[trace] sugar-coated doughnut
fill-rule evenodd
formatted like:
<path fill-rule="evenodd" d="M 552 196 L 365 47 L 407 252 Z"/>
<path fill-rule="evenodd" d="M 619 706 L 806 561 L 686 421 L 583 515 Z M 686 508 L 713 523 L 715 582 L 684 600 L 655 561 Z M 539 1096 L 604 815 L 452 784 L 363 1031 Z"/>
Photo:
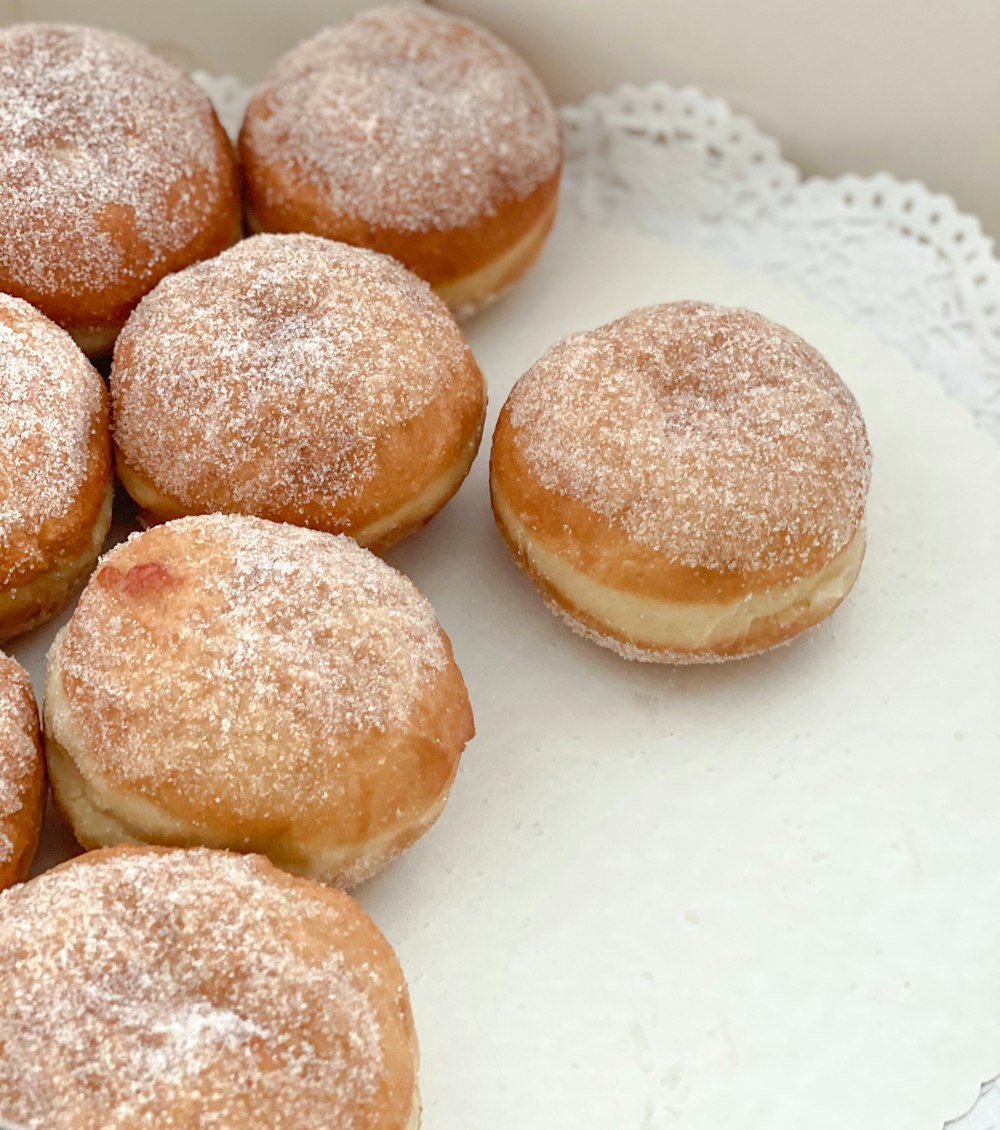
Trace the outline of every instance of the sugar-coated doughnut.
<path fill-rule="evenodd" d="M 239 186 L 232 147 L 206 95 L 186 75 L 130 39 L 108 31 L 64 25 L 22 24 L 0 29 L 0 290 L 25 298 L 70 332 L 84 350 L 93 355 L 108 351 L 134 303 L 165 274 L 217 252 L 238 237 L 240 228 Z"/>
<path fill-rule="evenodd" d="M 72 617 L 50 651 L 44 710 L 45 743 L 54 796 L 84 847 L 131 841 L 221 847 L 266 854 L 281 867 L 347 887 L 379 871 L 423 833 L 442 811 L 463 748 L 474 732 L 466 687 L 430 605 L 408 579 L 348 538 L 242 516 L 211 515 L 169 522 L 132 537 L 103 558 Z"/>
<path fill-rule="evenodd" d="M 256 235 L 213 259 L 166 278 L 139 304 L 116 343 L 111 379 L 115 447 L 119 475 L 148 523 L 193 513 L 240 512 L 350 535 L 361 544 L 381 550 L 425 523 L 458 490 L 478 450 L 485 410 L 484 378 L 446 306 L 425 283 L 388 256 L 310 235 Z"/>
<path fill-rule="evenodd" d="M 0 293 L 0 640 L 30 629 L 57 613 L 94 564 L 110 524 L 112 485 L 107 393 L 103 381 L 65 331 L 60 329 L 26 302 Z"/>
<path fill-rule="evenodd" d="M 211 851 L 123 847 L 83 855 L 0 895 L 0 1117 L 28 1130 L 208 1130 L 245 1126 L 303 1130 L 416 1130 L 418 1123 L 417 1044 L 406 984 L 395 953 L 373 922 L 349 895 L 277 870 L 262 858 Z"/>
<path fill-rule="evenodd" d="M 250 103 L 239 140 L 249 224 L 257 231 L 308 231 L 391 254 L 432 284 L 454 310 L 471 310 L 515 282 L 536 260 L 555 216 L 562 159 L 560 123 L 542 86 L 522 58 L 477 24 L 424 6 L 398 5 L 367 11 L 296 46 L 273 66 Z"/>
<path fill-rule="evenodd" d="M 509 547 L 550 606 L 578 631 L 630 658 L 671 662 L 704 662 L 746 655 L 778 645 L 827 617 L 849 592 L 859 571 L 865 547 L 864 514 L 870 475 L 870 450 L 864 422 L 853 395 L 817 351 L 793 333 L 750 311 L 688 301 L 642 309 L 593 331 L 574 335 L 552 348 L 518 382 L 500 414 L 491 452 L 491 492 L 496 522 Z"/>
<path fill-rule="evenodd" d="M 46 778 L 40 738 L 38 712 L 28 676 L 20 664 L 0 653 L 0 890 L 20 881 L 26 876 L 38 845 L 46 790 Z"/>

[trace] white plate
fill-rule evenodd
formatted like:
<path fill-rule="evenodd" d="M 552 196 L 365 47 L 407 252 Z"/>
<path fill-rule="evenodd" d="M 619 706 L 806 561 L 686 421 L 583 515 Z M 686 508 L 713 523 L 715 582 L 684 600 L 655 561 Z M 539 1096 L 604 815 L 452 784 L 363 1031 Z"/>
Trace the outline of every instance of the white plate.
<path fill-rule="evenodd" d="M 540 265 L 515 292 L 467 327 L 491 389 L 490 427 L 514 379 L 555 339 L 653 301 L 690 297 L 751 306 L 794 327 L 823 351 L 855 391 L 867 418 L 875 455 L 867 558 L 855 593 L 830 621 L 790 646 L 754 660 L 699 670 L 632 665 L 575 637 L 547 612 L 505 552 L 488 513 L 485 449 L 460 495 L 426 530 L 389 555 L 433 600 L 469 684 L 479 728 L 440 824 L 385 876 L 361 889 L 359 896 L 396 946 L 409 978 L 421 1044 L 426 1128 L 773 1130 L 934 1130 L 972 1104 L 980 1080 L 995 1074 L 1000 1056 L 1000 957 L 993 910 L 1000 902 L 999 596 L 994 569 L 1000 549 L 1000 450 L 959 406 L 895 352 L 810 301 L 718 260 L 646 237 L 561 223 Z M 49 629 L 12 647 L 40 684 Z M 53 823 L 43 861 L 67 851 Z"/>

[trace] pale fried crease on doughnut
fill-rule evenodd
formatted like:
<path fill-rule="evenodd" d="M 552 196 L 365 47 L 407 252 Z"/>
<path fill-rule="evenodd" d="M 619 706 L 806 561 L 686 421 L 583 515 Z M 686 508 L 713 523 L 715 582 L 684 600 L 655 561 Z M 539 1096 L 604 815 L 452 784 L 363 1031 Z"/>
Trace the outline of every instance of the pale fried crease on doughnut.
<path fill-rule="evenodd" d="M 853 586 L 865 550 L 864 511 L 870 476 L 870 449 L 860 409 L 848 388 L 814 348 L 786 328 L 750 311 L 680 301 L 636 311 L 599 329 L 575 335 L 553 347 L 515 386 L 498 420 L 491 457 L 491 488 L 496 521 L 508 544 L 549 605 L 581 633 L 634 659 L 700 663 L 747 654 L 782 643 L 828 616 Z"/>
<path fill-rule="evenodd" d="M 240 512 L 352 535 L 360 543 L 382 550 L 428 521 L 459 488 L 478 450 L 485 410 L 484 380 L 450 312 L 428 285 L 387 256 L 318 237 L 300 234 L 254 236 L 214 259 L 168 277 L 140 303 L 116 344 L 111 382 L 118 473 L 149 523 L 190 513 Z"/>
<path fill-rule="evenodd" d="M 136 535 L 106 555 L 50 652 L 44 713 L 46 746 L 55 797 L 84 847 L 129 841 L 222 847 L 265 854 L 282 867 L 338 885 L 354 885 L 385 867 L 429 828 L 443 809 L 463 749 L 474 731 L 466 685 L 429 603 L 407 578 L 348 538 L 242 516 L 215 515 L 175 520 Z"/>

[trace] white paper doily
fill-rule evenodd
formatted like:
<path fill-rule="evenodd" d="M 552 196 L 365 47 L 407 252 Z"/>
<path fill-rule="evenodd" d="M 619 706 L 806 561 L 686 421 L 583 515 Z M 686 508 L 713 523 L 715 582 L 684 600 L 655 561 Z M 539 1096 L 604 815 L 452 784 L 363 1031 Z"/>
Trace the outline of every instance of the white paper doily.
<path fill-rule="evenodd" d="M 882 340 L 901 349 L 917 367 L 937 375 L 951 395 L 966 405 L 984 428 L 1000 440 L 1000 265 L 976 218 L 961 214 L 952 200 L 914 182 L 903 183 L 886 174 L 803 180 L 800 170 L 782 158 L 779 144 L 725 104 L 692 88 L 679 90 L 658 82 L 643 88 L 627 87 L 562 110 L 566 134 L 566 164 L 562 209 L 582 220 L 652 233 L 714 252 L 791 285 L 873 329 Z M 211 94 L 228 129 L 236 135 L 249 93 L 238 80 L 195 74 Z M 950 1130 L 1000 1130 L 1000 1079 L 984 1086 L 974 1109 L 948 1125 Z"/>
<path fill-rule="evenodd" d="M 563 111 L 567 142 L 566 206 L 587 220 L 663 234 L 672 240 L 723 253 L 728 258 L 793 285 L 850 317 L 872 326 L 883 340 L 902 349 L 917 366 L 938 376 L 949 392 L 969 407 L 984 426 L 1000 439 L 1000 265 L 977 219 L 960 213 L 951 197 L 934 194 L 917 182 L 901 182 L 887 174 L 803 180 L 800 171 L 782 158 L 779 145 L 723 102 L 692 88 L 678 90 L 660 82 L 643 88 L 624 87 L 611 95 L 598 95 Z"/>

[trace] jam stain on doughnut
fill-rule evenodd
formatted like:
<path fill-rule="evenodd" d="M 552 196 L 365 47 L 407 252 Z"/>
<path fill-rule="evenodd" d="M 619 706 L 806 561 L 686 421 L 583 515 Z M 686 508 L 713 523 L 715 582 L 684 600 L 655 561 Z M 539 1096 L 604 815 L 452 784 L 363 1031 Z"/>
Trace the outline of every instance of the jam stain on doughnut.
<path fill-rule="evenodd" d="M 182 847 L 202 844 L 265 854 L 280 866 L 337 885 L 352 886 L 380 871 L 430 827 L 443 808 L 463 750 L 475 732 L 471 704 L 448 640 L 429 603 L 407 578 L 350 539 L 249 517 L 217 514 L 171 521 L 132 537 L 105 556 L 50 653 L 44 716 L 56 798 L 83 846 L 148 839 Z"/>
<path fill-rule="evenodd" d="M 124 573 L 113 565 L 105 565 L 97 574 L 96 581 L 103 589 L 129 597 L 142 597 L 173 587 L 179 583 L 179 579 L 173 576 L 164 564 L 154 561 L 148 561 L 137 564 Z"/>

